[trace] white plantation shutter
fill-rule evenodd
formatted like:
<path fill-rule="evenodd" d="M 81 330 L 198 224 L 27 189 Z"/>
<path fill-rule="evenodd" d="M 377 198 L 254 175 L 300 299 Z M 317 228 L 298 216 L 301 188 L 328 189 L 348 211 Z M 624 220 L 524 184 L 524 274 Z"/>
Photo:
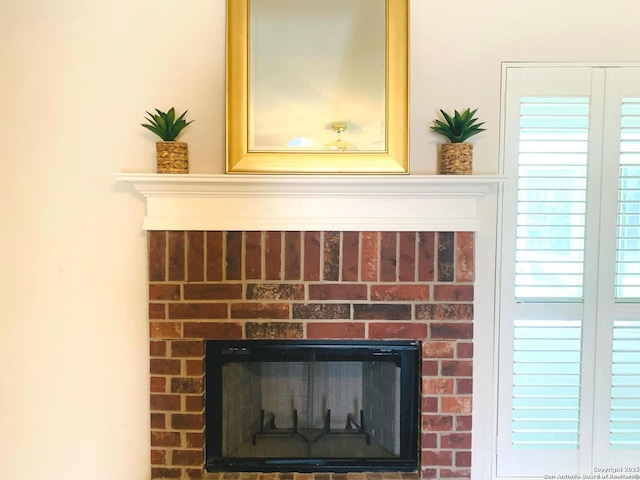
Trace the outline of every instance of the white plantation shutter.
<path fill-rule="evenodd" d="M 500 294 L 499 384 L 496 471 L 497 477 L 524 477 L 564 474 L 592 474 L 594 467 L 636 466 L 640 457 L 640 209 L 640 68 L 557 68 L 513 67 L 506 69 L 504 137 L 504 172 L 508 179 L 503 192 L 501 276 L 497 287 Z"/>
<path fill-rule="evenodd" d="M 638 95 L 640 78 L 627 74 L 620 81 L 620 99 L 619 120 L 619 159 L 617 183 L 618 187 L 616 225 L 615 270 L 611 349 L 610 411 L 608 439 L 610 448 L 609 459 L 617 463 L 637 465 L 637 454 L 640 450 L 640 308 L 639 304 L 640 296 L 640 96 L 635 98 L 622 96 L 631 88 L 635 88 Z"/>
<path fill-rule="evenodd" d="M 520 298 L 582 298 L 587 177 L 587 161 L 589 114 L 589 97 L 548 98 L 540 97 L 528 98 L 521 99 L 520 116 L 520 137 L 518 157 L 518 171 L 515 297 Z"/>
<path fill-rule="evenodd" d="M 581 326 L 579 321 L 537 320 L 514 320 L 514 357 L 512 421 L 512 446 L 517 449 L 576 449 L 578 444 Z"/>
<path fill-rule="evenodd" d="M 639 349 L 640 337 L 640 320 L 615 320 L 613 334 L 613 353 L 610 426 L 609 439 L 612 448 L 624 450 L 640 448 L 640 353 Z"/>
<path fill-rule="evenodd" d="M 618 212 L 615 293 L 616 298 L 640 298 L 640 292 L 640 98 L 624 98 L 622 104 L 619 179 Z"/>
<path fill-rule="evenodd" d="M 520 104 L 515 261 L 515 298 L 521 301 L 547 299 L 581 300 L 583 291 L 584 247 L 586 204 L 586 188 L 589 115 L 589 97 L 522 97 Z M 550 318 L 542 314 L 540 318 L 527 320 L 516 316 L 513 321 L 513 384 L 511 433 L 512 447 L 516 449 L 574 449 L 578 448 L 581 350 L 581 320 Z"/>

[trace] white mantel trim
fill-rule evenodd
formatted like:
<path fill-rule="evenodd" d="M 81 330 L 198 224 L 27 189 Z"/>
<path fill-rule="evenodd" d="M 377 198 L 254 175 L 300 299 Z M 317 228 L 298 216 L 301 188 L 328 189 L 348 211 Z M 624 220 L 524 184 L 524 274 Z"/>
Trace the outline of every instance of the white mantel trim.
<path fill-rule="evenodd" d="M 131 183 L 147 200 L 147 212 L 143 224 L 143 230 L 280 230 L 301 231 L 324 230 L 360 231 L 479 231 L 478 201 L 505 179 L 499 176 L 480 175 L 462 176 L 422 175 L 205 175 L 196 174 L 180 175 L 127 173 L 115 175 L 118 180 Z"/>

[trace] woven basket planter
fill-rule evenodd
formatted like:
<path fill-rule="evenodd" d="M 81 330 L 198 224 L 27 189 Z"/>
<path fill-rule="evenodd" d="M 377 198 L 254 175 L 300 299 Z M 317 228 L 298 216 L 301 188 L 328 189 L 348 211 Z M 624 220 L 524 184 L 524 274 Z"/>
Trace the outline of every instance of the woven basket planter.
<path fill-rule="evenodd" d="M 473 159 L 473 144 L 468 142 L 464 142 L 462 143 L 449 143 L 441 145 L 441 174 L 460 175 L 472 175 Z"/>
<path fill-rule="evenodd" d="M 157 160 L 157 173 L 172 174 L 181 174 L 189 172 L 188 159 L 188 145 L 184 142 L 156 142 Z"/>

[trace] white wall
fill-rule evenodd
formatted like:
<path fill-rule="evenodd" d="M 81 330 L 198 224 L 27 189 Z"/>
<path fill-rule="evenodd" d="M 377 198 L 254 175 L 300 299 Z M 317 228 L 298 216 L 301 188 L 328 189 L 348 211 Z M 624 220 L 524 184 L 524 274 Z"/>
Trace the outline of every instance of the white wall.
<path fill-rule="evenodd" d="M 0 190 L 0 266 L 0 479 L 61 479 L 89 477 L 95 480 L 143 480 L 148 478 L 148 405 L 145 235 L 140 229 L 144 205 L 129 186 L 114 182 L 115 171 L 154 171 L 154 138 L 139 126 L 145 109 L 175 107 L 197 120 L 181 138 L 190 144 L 193 173 L 223 173 L 224 101 L 224 0 L 112 0 L 105 2 L 78 0 L 3 0 L 0 4 Z M 591 1 L 473 0 L 412 0 L 411 166 L 414 173 L 435 173 L 435 144 L 441 140 L 427 131 L 438 109 L 477 107 L 489 130 L 476 138 L 476 173 L 497 173 L 500 79 L 500 61 L 637 61 L 640 32 L 635 25 L 640 15 L 636 0 Z M 485 203 L 489 225 L 478 237 L 480 275 L 477 299 L 491 275 L 492 223 L 493 197 Z M 481 298 L 476 307 L 478 348 L 481 356 L 490 337 L 490 299 Z M 485 446 L 473 457 L 482 475 L 488 462 Z"/>
<path fill-rule="evenodd" d="M 140 230 L 145 204 L 128 186 L 116 183 L 114 172 L 154 170 L 154 138 L 140 126 L 146 108 L 189 108 L 196 127 L 186 139 L 194 143 L 194 157 L 220 161 L 223 135 L 224 2 L 208 0 L 172 1 L 1 0 L 0 5 L 0 137 L 0 226 L 0 283 L 0 479 L 52 479 L 141 480 L 149 478 L 148 335 L 146 297 L 146 234 Z"/>

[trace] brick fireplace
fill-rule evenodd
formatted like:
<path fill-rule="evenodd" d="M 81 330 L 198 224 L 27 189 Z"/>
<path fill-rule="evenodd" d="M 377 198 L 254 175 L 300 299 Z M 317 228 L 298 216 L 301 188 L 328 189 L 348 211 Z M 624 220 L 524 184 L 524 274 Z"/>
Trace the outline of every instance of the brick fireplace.
<path fill-rule="evenodd" d="M 153 230 L 148 233 L 149 279 L 151 439 L 151 479 L 298 480 L 372 480 L 391 478 L 469 478 L 471 457 L 474 266 L 474 233 L 469 231 L 205 231 L 190 230 Z M 420 471 L 414 474 L 400 473 L 299 474 L 283 473 L 207 473 L 203 471 L 204 449 L 203 357 L 205 339 L 416 339 L 422 341 L 422 367 Z"/>

